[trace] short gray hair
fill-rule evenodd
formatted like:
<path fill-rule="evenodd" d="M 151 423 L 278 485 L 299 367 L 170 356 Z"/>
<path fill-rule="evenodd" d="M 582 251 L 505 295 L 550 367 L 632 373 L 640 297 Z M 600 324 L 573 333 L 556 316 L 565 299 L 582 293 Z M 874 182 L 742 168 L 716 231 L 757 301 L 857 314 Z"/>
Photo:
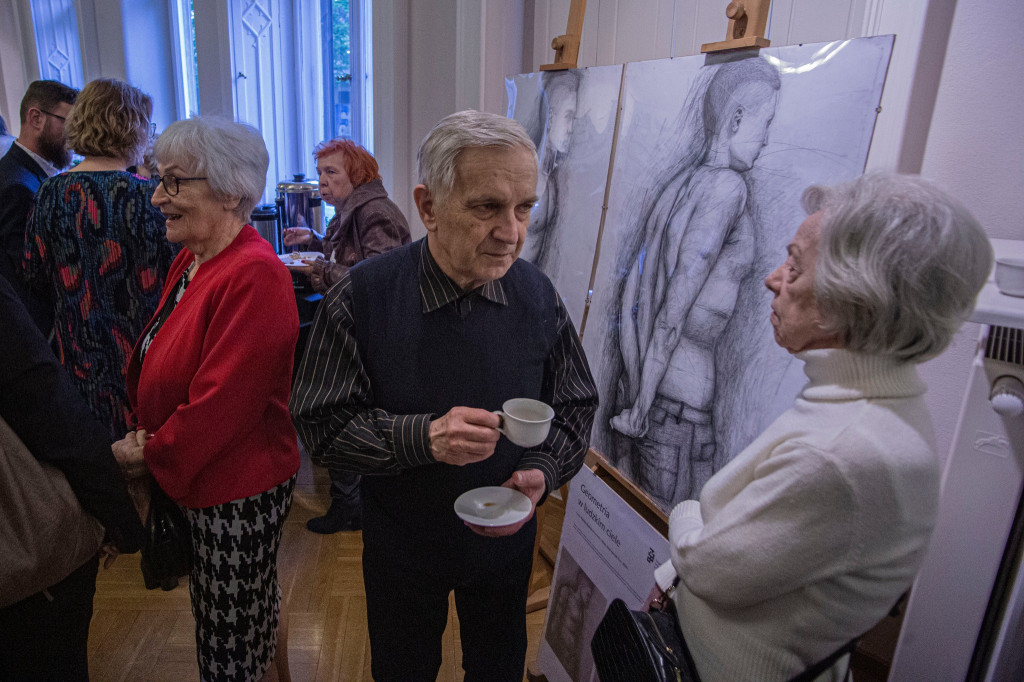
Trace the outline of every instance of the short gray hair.
<path fill-rule="evenodd" d="M 981 225 L 960 203 L 929 182 L 917 176 L 875 172 L 836 187 L 811 186 L 803 194 L 803 205 L 808 214 L 822 211 L 821 232 L 815 274 L 815 291 L 818 307 L 829 330 L 838 334 L 846 349 L 859 352 L 884 355 L 904 361 L 921 362 L 941 354 L 970 313 L 992 267 L 993 250 Z"/>
<path fill-rule="evenodd" d="M 156 140 L 153 152 L 159 163 L 177 165 L 194 177 L 206 177 L 213 192 L 220 197 L 240 197 L 240 202 L 234 214 L 246 221 L 264 193 L 269 157 L 263 138 L 255 127 L 215 116 L 199 116 L 175 122 L 168 126 Z"/>
<path fill-rule="evenodd" d="M 443 118 L 424 139 L 420 147 L 417 157 L 419 183 L 425 185 L 436 200 L 444 200 L 454 188 L 457 158 L 467 148 L 487 147 L 524 148 L 532 154 L 535 164 L 537 160 L 536 148 L 532 139 L 518 122 L 500 115 L 472 110 L 464 110 Z"/>

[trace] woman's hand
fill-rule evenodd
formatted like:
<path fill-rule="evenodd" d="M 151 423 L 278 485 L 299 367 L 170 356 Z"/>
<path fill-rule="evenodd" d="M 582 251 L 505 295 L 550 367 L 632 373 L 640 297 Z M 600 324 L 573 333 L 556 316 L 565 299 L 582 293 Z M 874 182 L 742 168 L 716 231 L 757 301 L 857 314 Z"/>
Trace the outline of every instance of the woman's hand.
<path fill-rule="evenodd" d="M 120 554 L 120 552 L 113 543 L 107 542 L 102 545 L 99 551 L 101 556 L 103 557 L 103 567 L 105 570 L 110 568 L 114 563 Z"/>
<path fill-rule="evenodd" d="M 644 603 L 642 610 L 652 610 L 661 611 L 664 607 L 671 597 L 664 592 L 656 582 Z"/>
<path fill-rule="evenodd" d="M 299 227 L 284 228 L 283 235 L 283 241 L 285 246 L 289 246 L 307 244 L 311 242 L 313 237 L 313 231 L 309 228 Z"/>
<path fill-rule="evenodd" d="M 305 265 L 299 266 L 290 266 L 289 270 L 294 273 L 298 273 L 308 278 L 315 291 L 324 288 L 324 274 L 326 261 L 322 258 L 319 258 Z"/>
<path fill-rule="evenodd" d="M 307 275 L 314 290 L 320 292 L 326 290 L 325 284 L 326 262 L 323 258 L 317 258 L 309 267 Z"/>
<path fill-rule="evenodd" d="M 147 479 L 150 473 L 143 456 L 143 450 L 146 440 L 150 437 L 144 429 L 126 434 L 125 438 L 112 444 L 113 455 L 121 467 L 126 480 L 126 487 L 130 498 L 141 520 L 145 524 L 148 516 L 151 494 L 151 482 Z M 111 564 L 114 559 L 109 559 Z"/>
<path fill-rule="evenodd" d="M 113 443 L 112 448 L 113 454 L 128 481 L 145 476 L 150 473 L 143 455 L 143 447 L 148 436 L 144 429 L 127 433 L 122 440 Z"/>

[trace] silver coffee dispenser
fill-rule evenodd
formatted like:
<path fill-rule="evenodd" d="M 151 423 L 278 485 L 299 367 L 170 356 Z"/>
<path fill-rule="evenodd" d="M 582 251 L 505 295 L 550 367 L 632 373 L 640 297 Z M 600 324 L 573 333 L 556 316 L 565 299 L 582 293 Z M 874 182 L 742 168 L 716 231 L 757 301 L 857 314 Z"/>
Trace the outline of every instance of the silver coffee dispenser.
<path fill-rule="evenodd" d="M 322 203 L 319 195 L 318 182 L 305 182 L 303 174 L 294 174 L 292 181 L 283 181 L 277 184 L 277 204 L 279 212 L 280 227 L 282 231 L 291 227 L 309 227 L 319 234 L 323 232 Z"/>
<path fill-rule="evenodd" d="M 277 207 L 272 204 L 266 204 L 255 208 L 252 212 L 250 217 L 250 221 L 252 225 L 264 239 L 268 241 L 277 253 L 281 253 L 283 245 Z"/>

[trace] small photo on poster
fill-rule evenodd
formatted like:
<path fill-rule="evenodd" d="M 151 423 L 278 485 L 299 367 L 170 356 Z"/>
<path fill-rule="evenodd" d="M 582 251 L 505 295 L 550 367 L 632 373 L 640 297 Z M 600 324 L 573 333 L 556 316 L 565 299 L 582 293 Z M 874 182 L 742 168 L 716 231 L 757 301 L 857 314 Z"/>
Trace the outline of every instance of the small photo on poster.
<path fill-rule="evenodd" d="M 558 561 L 558 571 L 553 580 L 553 590 L 549 605 L 549 614 L 546 625 L 545 638 L 569 679 L 584 682 L 596 680 L 593 659 L 590 651 L 589 642 L 607 607 L 609 601 L 597 588 L 592 580 L 579 566 L 570 553 L 562 552 Z"/>

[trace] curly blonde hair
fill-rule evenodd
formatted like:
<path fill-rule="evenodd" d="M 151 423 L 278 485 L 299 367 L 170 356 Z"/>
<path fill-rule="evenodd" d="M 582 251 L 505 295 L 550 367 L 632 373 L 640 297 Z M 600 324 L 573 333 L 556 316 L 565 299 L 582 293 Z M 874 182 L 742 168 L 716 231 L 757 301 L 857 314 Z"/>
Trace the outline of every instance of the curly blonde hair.
<path fill-rule="evenodd" d="M 65 132 L 69 146 L 79 155 L 122 158 L 131 163 L 139 158 L 149 139 L 151 118 L 153 105 L 151 98 L 140 90 L 123 81 L 115 79 L 97 79 L 87 83 L 78 96 L 67 119 Z"/>

